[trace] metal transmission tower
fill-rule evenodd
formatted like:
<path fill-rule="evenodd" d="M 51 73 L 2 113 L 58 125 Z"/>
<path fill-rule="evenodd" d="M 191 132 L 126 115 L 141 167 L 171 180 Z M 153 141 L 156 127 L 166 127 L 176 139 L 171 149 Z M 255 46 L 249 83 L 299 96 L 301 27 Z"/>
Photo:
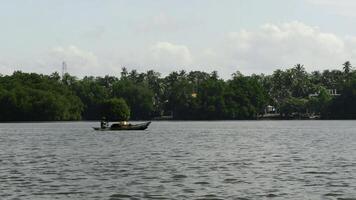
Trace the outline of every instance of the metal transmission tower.
<path fill-rule="evenodd" d="M 62 64 L 62 79 L 67 72 L 67 65 L 65 61 L 63 61 Z"/>

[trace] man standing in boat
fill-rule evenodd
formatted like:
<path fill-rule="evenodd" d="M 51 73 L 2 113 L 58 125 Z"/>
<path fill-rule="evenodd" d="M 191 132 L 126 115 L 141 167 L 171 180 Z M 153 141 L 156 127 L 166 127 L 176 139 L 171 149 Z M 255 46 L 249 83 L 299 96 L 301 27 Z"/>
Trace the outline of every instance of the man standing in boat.
<path fill-rule="evenodd" d="M 105 117 L 103 117 L 100 124 L 101 126 L 101 128 L 106 128 L 108 126 L 108 122 Z"/>

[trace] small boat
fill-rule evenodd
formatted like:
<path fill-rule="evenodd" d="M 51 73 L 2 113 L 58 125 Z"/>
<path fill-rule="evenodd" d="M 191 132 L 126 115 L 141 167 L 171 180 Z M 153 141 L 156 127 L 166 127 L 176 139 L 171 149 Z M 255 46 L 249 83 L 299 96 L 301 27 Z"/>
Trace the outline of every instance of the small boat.
<path fill-rule="evenodd" d="M 94 130 L 101 131 L 113 131 L 130 130 L 145 130 L 149 126 L 151 122 L 150 121 L 148 122 L 136 124 L 126 123 L 115 123 L 110 126 L 98 127 L 93 127 Z"/>

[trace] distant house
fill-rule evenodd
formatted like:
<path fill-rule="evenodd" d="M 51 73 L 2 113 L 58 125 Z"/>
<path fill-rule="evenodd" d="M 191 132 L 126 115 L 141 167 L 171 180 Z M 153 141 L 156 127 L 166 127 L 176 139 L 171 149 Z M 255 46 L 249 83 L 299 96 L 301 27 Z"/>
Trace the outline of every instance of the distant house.
<path fill-rule="evenodd" d="M 332 96 L 340 96 L 340 94 L 338 94 L 336 89 L 327 89 L 328 93 Z M 319 95 L 320 93 L 320 91 L 317 92 L 313 94 L 309 94 L 309 97 L 315 97 Z"/>

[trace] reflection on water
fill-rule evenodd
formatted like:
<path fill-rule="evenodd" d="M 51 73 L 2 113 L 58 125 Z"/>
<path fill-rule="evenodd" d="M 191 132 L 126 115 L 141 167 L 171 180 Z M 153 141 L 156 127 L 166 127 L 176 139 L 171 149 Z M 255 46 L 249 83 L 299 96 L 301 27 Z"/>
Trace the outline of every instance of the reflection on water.
<path fill-rule="evenodd" d="M 0 124 L 0 199 L 184 199 L 333 199 L 344 200 L 356 199 L 356 121 L 245 121 L 243 122 L 153 122 L 147 131 L 119 132 L 96 132 L 91 130 L 93 123 L 82 122 L 78 123 Z"/>

